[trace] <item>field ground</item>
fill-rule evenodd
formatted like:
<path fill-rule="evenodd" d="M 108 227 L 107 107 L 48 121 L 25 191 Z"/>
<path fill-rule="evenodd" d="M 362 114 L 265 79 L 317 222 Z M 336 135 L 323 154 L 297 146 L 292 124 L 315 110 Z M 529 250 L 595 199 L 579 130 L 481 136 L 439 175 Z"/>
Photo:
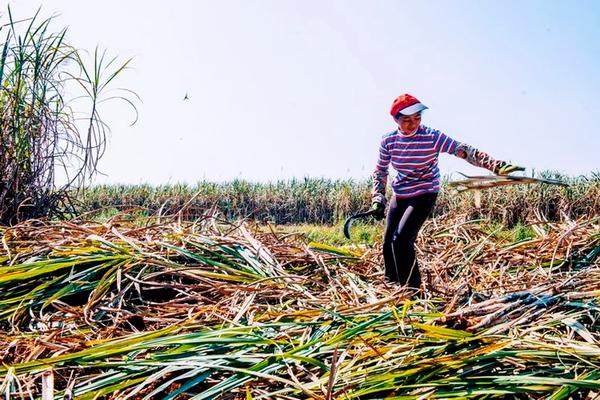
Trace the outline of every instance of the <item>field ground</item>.
<path fill-rule="evenodd" d="M 427 221 L 417 244 L 426 292 L 419 296 L 383 281 L 379 245 L 382 223 L 354 226 L 352 244 L 341 239 L 341 226 L 286 226 L 238 221 L 232 223 L 208 216 L 191 222 L 175 217 L 154 218 L 118 215 L 100 221 L 30 221 L 11 227 L 0 228 L 2 239 L 0 290 L 0 348 L 3 392 L 10 398 L 37 398 L 46 390 L 58 399 L 73 393 L 77 399 L 157 399 L 289 399 L 552 398 L 593 398 L 600 390 L 600 306 L 600 220 L 598 216 L 560 222 L 538 221 L 508 229 L 500 223 L 469 219 L 467 215 L 440 216 Z"/>
<path fill-rule="evenodd" d="M 357 245 L 361 246 L 375 247 L 379 246 L 382 239 L 384 226 L 384 222 L 372 222 L 354 223 L 351 226 L 351 238 L 347 239 L 343 234 L 343 223 L 339 223 L 331 225 L 322 224 L 322 225 L 315 224 L 285 225 L 277 226 L 278 230 L 285 232 L 302 234 L 305 239 L 311 242 L 316 242 L 339 246 Z M 504 227 L 500 224 L 484 220 L 476 221 L 482 230 L 490 235 L 491 238 L 517 242 L 522 240 L 535 238 L 536 234 L 532 227 L 522 223 L 518 223 L 511 228 Z"/>

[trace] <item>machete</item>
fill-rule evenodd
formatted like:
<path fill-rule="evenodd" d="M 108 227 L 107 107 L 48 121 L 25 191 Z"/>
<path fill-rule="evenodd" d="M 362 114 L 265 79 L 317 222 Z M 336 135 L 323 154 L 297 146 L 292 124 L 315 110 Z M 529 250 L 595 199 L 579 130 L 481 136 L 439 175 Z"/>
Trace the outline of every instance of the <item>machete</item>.
<path fill-rule="evenodd" d="M 343 228 L 344 236 L 348 239 L 350 239 L 350 227 L 352 223 L 355 219 L 365 218 L 371 216 L 375 213 L 375 210 L 370 210 L 368 211 L 359 213 L 351 216 L 346 220 Z"/>

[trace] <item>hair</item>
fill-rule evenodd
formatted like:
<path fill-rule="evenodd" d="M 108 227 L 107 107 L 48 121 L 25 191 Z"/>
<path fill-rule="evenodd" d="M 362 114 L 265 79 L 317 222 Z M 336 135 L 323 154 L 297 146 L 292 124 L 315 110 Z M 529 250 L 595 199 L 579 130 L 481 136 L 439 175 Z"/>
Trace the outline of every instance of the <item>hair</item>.
<path fill-rule="evenodd" d="M 404 115 L 399 112 L 398 112 L 394 118 L 395 120 L 399 120 L 402 117 L 406 115 Z M 417 113 L 414 114 L 418 114 L 422 116 L 423 111 L 424 111 L 426 110 L 422 110 Z"/>

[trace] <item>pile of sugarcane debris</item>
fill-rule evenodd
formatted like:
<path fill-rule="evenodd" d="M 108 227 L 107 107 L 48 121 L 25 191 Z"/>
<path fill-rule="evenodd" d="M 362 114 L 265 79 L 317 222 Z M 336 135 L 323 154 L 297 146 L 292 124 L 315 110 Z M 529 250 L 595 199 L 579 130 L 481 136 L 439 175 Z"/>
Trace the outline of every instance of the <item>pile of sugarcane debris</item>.
<path fill-rule="evenodd" d="M 309 245 L 299 237 L 243 223 L 234 225 L 210 218 L 183 224 L 176 221 L 133 220 L 117 217 L 104 224 L 32 221 L 0 230 L 2 245 L 0 259 L 0 351 L 3 391 L 7 398 L 148 399 L 234 399 L 519 398 L 592 398 L 600 389 L 600 305 L 600 219 L 556 224 L 540 222 L 532 226 L 538 237 L 514 243 L 483 230 L 477 221 L 439 219 L 428 221 L 417 243 L 427 291 L 421 297 L 383 281 L 380 250 Z"/>

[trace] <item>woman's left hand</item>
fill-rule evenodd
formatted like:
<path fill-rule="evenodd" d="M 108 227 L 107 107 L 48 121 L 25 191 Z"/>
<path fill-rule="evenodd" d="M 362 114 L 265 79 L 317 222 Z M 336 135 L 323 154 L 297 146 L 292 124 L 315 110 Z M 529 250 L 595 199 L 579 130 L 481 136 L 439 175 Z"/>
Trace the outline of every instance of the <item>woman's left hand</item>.
<path fill-rule="evenodd" d="M 523 171 L 526 169 L 523 167 L 519 166 L 510 164 L 500 160 L 494 169 L 494 173 L 498 175 L 508 175 L 513 172 L 519 171 Z"/>

